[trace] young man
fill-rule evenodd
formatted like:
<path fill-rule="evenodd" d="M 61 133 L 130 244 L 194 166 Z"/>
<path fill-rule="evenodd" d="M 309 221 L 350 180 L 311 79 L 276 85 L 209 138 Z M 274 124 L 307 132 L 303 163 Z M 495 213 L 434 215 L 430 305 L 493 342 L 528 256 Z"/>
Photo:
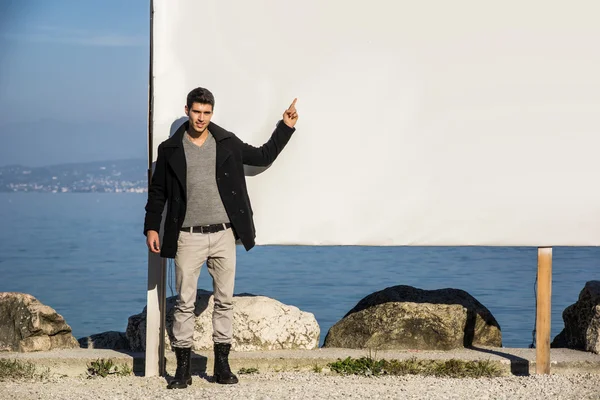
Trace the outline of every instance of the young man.
<path fill-rule="evenodd" d="M 245 143 L 233 134 L 211 122 L 215 97 L 205 88 L 196 88 L 188 94 L 185 109 L 188 119 L 173 136 L 159 145 L 157 161 L 148 194 L 144 230 L 149 250 L 166 258 L 174 258 L 178 299 L 175 307 L 172 346 L 176 352 L 177 368 L 175 376 L 168 388 L 184 388 L 191 384 L 190 361 L 194 323 L 194 306 L 200 269 L 205 261 L 213 280 L 214 298 L 213 325 L 214 361 L 214 378 L 217 383 L 234 384 L 239 381 L 230 369 L 228 358 L 232 340 L 233 298 L 236 263 L 236 239 L 240 239 L 247 251 L 254 247 L 255 231 L 252 210 L 246 187 L 243 165 L 268 166 L 274 161 L 290 139 L 298 118 L 294 99 L 268 141 L 258 148 Z M 168 201 L 162 248 L 159 243 L 159 232 L 164 205 Z"/>

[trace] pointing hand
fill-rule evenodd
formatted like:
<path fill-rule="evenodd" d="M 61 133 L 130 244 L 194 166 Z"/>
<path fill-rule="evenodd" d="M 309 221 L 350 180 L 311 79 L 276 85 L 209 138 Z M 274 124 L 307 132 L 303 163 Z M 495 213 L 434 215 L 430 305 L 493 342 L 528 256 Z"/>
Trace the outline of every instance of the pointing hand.
<path fill-rule="evenodd" d="M 283 113 L 283 120 L 285 124 L 291 128 L 293 128 L 295 125 L 298 119 L 298 114 L 296 109 L 295 106 L 297 99 L 298 98 L 295 98 L 288 109 Z"/>

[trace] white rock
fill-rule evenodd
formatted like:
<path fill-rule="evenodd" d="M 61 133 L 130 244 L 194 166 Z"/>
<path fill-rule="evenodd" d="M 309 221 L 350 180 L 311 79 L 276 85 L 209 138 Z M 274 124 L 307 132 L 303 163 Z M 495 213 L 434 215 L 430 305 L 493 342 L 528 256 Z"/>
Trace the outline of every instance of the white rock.
<path fill-rule="evenodd" d="M 233 307 L 234 311 L 232 351 L 247 351 L 289 349 L 313 349 L 318 347 L 320 331 L 319 326 L 313 314 L 302 311 L 294 306 L 286 305 L 272 298 L 248 294 L 234 295 Z M 214 303 L 212 292 L 197 290 L 195 329 L 193 339 L 193 350 L 207 350 L 213 348 L 212 333 L 212 314 Z M 132 351 L 145 351 L 146 308 L 142 313 L 130 317 L 126 333 Z M 167 349 L 170 349 L 169 332 L 172 332 L 173 314 L 176 297 L 167 298 L 166 335 L 165 340 Z"/>

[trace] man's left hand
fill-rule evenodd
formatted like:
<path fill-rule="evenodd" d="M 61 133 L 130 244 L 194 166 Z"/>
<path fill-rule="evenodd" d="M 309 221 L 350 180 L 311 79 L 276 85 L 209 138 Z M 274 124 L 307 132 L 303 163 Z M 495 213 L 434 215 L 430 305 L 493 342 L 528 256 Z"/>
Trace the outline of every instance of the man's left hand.
<path fill-rule="evenodd" d="M 296 109 L 295 106 L 297 99 L 298 98 L 295 98 L 288 109 L 283 113 L 283 120 L 285 124 L 291 128 L 293 128 L 295 125 L 298 119 L 298 114 Z"/>

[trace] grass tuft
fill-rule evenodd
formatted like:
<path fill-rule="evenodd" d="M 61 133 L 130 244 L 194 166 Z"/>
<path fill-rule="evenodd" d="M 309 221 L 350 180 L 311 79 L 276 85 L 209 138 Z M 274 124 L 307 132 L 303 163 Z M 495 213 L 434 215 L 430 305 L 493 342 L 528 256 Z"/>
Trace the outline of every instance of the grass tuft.
<path fill-rule="evenodd" d="M 502 371 L 493 363 L 488 360 L 484 361 L 465 361 L 453 359 L 443 361 L 423 360 L 418 360 L 415 358 L 404 360 L 376 360 L 370 356 L 357 359 L 349 357 L 343 360 L 339 359 L 335 362 L 327 364 L 331 370 L 343 375 L 358 375 L 369 376 L 392 375 L 398 376 L 405 375 L 419 375 L 456 378 L 470 378 L 497 377 L 502 375 Z"/>
<path fill-rule="evenodd" d="M 243 375 L 256 374 L 260 373 L 259 372 L 258 368 L 250 367 L 252 368 L 246 368 L 242 367 L 238 372 L 238 374 Z"/>
<path fill-rule="evenodd" d="M 318 365 L 319 364 L 315 362 L 315 364 L 313 366 L 312 371 L 316 373 L 321 373 L 323 369 L 323 367 Z"/>
<path fill-rule="evenodd" d="M 377 361 L 370 356 L 368 357 L 363 357 L 356 359 L 349 357 L 343 360 L 339 359 L 336 362 L 327 364 L 331 370 L 343 375 L 353 375 L 376 376 L 381 374 L 384 360 Z"/>
<path fill-rule="evenodd" d="M 132 370 L 128 365 L 124 364 L 118 366 L 114 363 L 112 359 L 98 359 L 88 364 L 88 368 L 87 372 L 88 378 L 99 377 L 106 377 L 109 375 L 124 376 L 128 376 L 132 374 Z"/>
<path fill-rule="evenodd" d="M 50 374 L 48 369 L 39 372 L 34 363 L 22 361 L 15 359 L 8 359 L 0 358 L 0 381 L 17 380 L 42 380 L 48 378 Z"/>

